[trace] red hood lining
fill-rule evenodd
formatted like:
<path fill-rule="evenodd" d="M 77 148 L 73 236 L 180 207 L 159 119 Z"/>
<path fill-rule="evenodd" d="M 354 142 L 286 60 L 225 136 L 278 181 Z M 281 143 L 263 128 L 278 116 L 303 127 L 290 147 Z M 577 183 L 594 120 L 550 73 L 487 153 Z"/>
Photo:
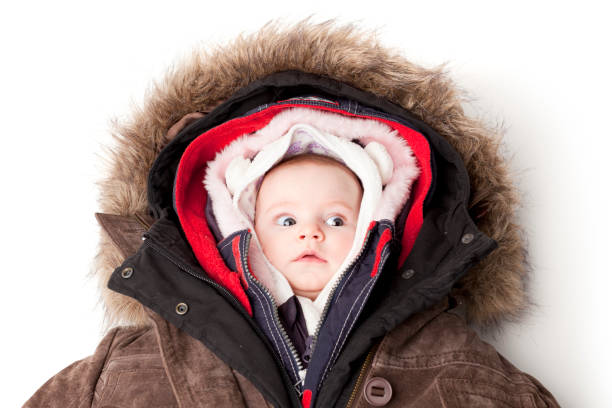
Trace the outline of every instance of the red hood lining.
<path fill-rule="evenodd" d="M 247 116 L 233 119 L 207 131 L 193 140 L 182 155 L 178 168 L 174 193 L 175 205 L 178 217 L 187 239 L 201 266 L 211 278 L 231 292 L 252 316 L 252 311 L 248 298 L 240 282 L 239 276 L 227 267 L 216 247 L 217 243 L 206 222 L 205 210 L 207 194 L 203 184 L 207 163 L 215 158 L 216 154 L 240 136 L 253 133 L 265 126 L 279 113 L 288 108 L 305 106 L 300 103 L 277 105 Z M 421 133 L 396 122 L 371 116 L 350 114 L 344 111 L 322 106 L 306 106 L 307 108 L 323 110 L 347 116 L 376 120 L 385 124 L 399 133 L 411 148 L 421 171 L 412 187 L 411 195 L 415 198 L 407 216 L 401 241 L 400 266 L 404 262 L 410 252 L 423 223 L 423 204 L 432 181 L 430 149 L 427 140 Z"/>

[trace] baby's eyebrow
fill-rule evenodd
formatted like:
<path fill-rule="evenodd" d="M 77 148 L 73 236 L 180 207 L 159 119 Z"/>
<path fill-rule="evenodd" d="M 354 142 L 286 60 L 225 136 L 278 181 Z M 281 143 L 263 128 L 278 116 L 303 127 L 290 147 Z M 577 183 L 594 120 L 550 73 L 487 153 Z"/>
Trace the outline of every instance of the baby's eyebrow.
<path fill-rule="evenodd" d="M 265 208 L 264 214 L 266 214 L 274 210 L 278 207 L 285 207 L 290 206 L 296 204 L 293 202 L 287 201 L 284 201 L 280 202 L 273 204 L 266 209 Z"/>
<path fill-rule="evenodd" d="M 354 209 L 345 202 L 341 200 L 335 200 L 337 201 L 333 201 L 326 203 L 331 206 L 336 205 L 343 207 L 348 211 L 352 213 L 354 212 Z"/>
<path fill-rule="evenodd" d="M 273 204 L 264 210 L 262 214 L 267 214 L 271 212 L 277 211 L 277 208 L 290 207 L 298 205 L 295 201 L 281 201 Z M 344 208 L 348 212 L 352 214 L 354 213 L 357 214 L 359 213 L 359 209 L 356 211 L 347 203 L 341 200 L 332 200 L 334 201 L 329 201 L 324 204 L 327 206 L 338 206 Z"/>
<path fill-rule="evenodd" d="M 275 203 L 263 211 L 263 214 L 266 214 L 275 210 L 279 207 L 289 207 L 297 205 L 294 201 L 282 201 L 281 202 Z M 345 202 L 341 200 L 333 200 L 335 201 L 326 202 L 325 205 L 328 206 L 338 206 L 342 207 L 347 211 L 354 214 L 355 210 Z"/>

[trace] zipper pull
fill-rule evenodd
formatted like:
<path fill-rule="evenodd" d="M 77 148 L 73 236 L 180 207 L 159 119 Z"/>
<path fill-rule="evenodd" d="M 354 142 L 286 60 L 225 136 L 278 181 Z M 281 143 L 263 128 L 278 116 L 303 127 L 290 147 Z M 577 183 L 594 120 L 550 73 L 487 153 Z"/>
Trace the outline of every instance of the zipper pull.
<path fill-rule="evenodd" d="M 306 363 L 308 364 L 310 362 L 312 354 L 313 340 L 313 336 L 308 336 L 305 341 L 305 350 L 302 356 L 302 360 Z"/>

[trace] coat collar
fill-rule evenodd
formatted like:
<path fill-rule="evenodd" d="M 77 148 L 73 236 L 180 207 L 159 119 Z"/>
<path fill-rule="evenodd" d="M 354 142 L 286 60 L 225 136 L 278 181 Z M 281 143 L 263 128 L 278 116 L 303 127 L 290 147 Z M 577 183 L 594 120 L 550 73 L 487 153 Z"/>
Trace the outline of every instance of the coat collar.
<path fill-rule="evenodd" d="M 114 271 L 108 284 L 110 289 L 133 298 L 158 314 L 170 324 L 201 342 L 220 359 L 250 380 L 268 400 L 278 402 L 278 406 L 299 406 L 293 385 L 265 336 L 244 308 L 231 293 L 208 277 L 198 262 L 177 225 L 177 220 L 165 213 L 145 235 L 145 239 L 139 250 Z M 394 273 L 382 273 L 354 330 L 321 387 L 316 403 L 326 406 L 336 399 L 350 377 L 353 367 L 378 340 L 413 314 L 427 309 L 447 296 L 452 286 L 463 274 L 468 267 L 491 250 L 491 240 L 476 230 L 472 233 L 465 219 L 457 214 L 452 229 L 466 231 L 459 245 L 437 239 L 439 245 L 433 248 L 417 243 L 407 262 L 410 269 Z M 422 232 L 425 243 L 439 234 L 437 218 L 432 215 L 424 220 Z M 396 266 L 389 262 L 387 272 L 395 270 Z M 418 259 L 425 254 L 428 263 Z M 428 271 L 428 264 L 437 265 Z"/>

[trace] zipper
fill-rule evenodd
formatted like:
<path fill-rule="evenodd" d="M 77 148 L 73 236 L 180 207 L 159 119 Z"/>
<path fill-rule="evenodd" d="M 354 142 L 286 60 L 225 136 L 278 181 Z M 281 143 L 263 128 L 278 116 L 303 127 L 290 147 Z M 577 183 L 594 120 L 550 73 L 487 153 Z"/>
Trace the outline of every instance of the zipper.
<path fill-rule="evenodd" d="M 316 100 L 308 100 L 298 97 L 281 101 L 277 101 L 258 106 L 245 113 L 242 117 L 248 116 L 252 114 L 260 112 L 268 108 L 277 106 L 290 105 L 297 105 L 301 107 L 328 107 L 339 109 L 339 102 L 333 101 L 329 101 L 323 98 Z"/>
<path fill-rule="evenodd" d="M 175 258 L 159 245 L 154 242 L 147 232 L 143 236 L 145 239 L 143 244 L 149 247 L 175 265 L 179 269 L 219 290 L 224 296 L 228 300 L 232 303 L 235 307 L 251 325 L 259 337 L 263 338 L 267 340 L 267 336 L 262 331 L 251 316 L 246 311 L 241 303 L 225 287 L 193 270 L 193 269 L 181 262 L 175 260 Z M 272 354 L 278 366 L 281 367 L 281 374 L 286 384 L 292 384 L 295 390 L 297 384 L 292 383 L 294 382 L 289 376 L 280 357 L 273 352 Z M 298 405 L 302 404 L 298 400 Z"/>
<path fill-rule="evenodd" d="M 248 250 L 252 236 L 251 232 L 247 232 L 245 238 L 245 251 L 242 252 L 241 261 L 243 269 L 257 286 L 268 298 L 272 305 L 273 314 L 274 320 L 281 334 L 286 345 L 289 349 L 298 369 L 298 377 L 294 379 L 297 382 L 293 385 L 301 397 L 303 390 L 303 380 L 299 377 L 299 372 L 304 369 L 303 365 L 300 360 L 298 353 L 295 347 L 280 320 L 276 303 L 270 291 L 255 278 L 252 274 L 248 266 Z"/>
<path fill-rule="evenodd" d="M 291 378 L 289 372 L 284 368 L 284 364 L 281 359 L 276 353 L 272 353 L 276 361 L 282 369 L 282 375 L 286 382 L 292 385 L 293 389 L 296 390 L 298 397 L 302 396 L 304 380 L 299 377 L 299 372 L 304 369 L 295 346 L 289 337 L 280 320 L 276 303 L 269 290 L 256 279 L 252 274 L 248 266 L 248 251 L 252 234 L 247 231 L 246 235 L 245 250 L 241 255 L 241 261 L 243 269 L 257 286 L 268 298 L 272 305 L 274 320 L 286 345 L 289 349 L 296 365 L 298 369 L 298 378 Z M 217 289 L 229 300 L 234 304 L 241 314 L 251 322 L 254 329 L 261 337 L 267 338 L 257 324 L 253 322 L 253 318 L 245 311 L 242 305 L 225 287 L 195 271 L 187 265 L 177 261 L 164 249 L 153 241 L 146 232 L 143 236 L 145 239 L 144 244 L 151 248 L 166 258 L 181 270 L 189 274 L 194 277 L 203 281 Z M 369 229 L 366 234 L 363 244 L 352 262 L 345 269 L 335 282 L 331 290 L 313 336 L 310 349 L 312 355 L 315 349 L 319 333 L 337 289 L 348 271 L 352 269 L 362 255 L 369 242 L 373 229 Z M 323 372 L 320 381 L 322 381 L 325 374 Z"/>
<path fill-rule="evenodd" d="M 247 231 L 246 238 L 245 249 L 241 260 L 243 268 L 248 274 L 256 285 L 265 293 L 271 302 L 273 307 L 275 321 L 280 330 L 285 343 L 289 348 L 299 371 L 303 370 L 303 366 L 300 360 L 296 349 L 280 321 L 278 314 L 278 308 L 269 290 L 256 279 L 251 273 L 247 263 L 249 243 L 252 237 L 251 233 Z M 338 278 L 332 287 L 314 334 L 309 348 L 311 356 L 314 352 L 318 335 L 335 293 L 342 280 L 348 271 L 352 269 L 363 253 L 368 243 L 373 229 L 369 229 L 366 234 L 363 244 L 351 264 L 347 266 Z M 298 377 L 297 382 L 294 386 L 298 390 L 298 394 L 301 396 L 303 391 L 303 386 L 304 380 Z"/>
<path fill-rule="evenodd" d="M 378 348 L 378 344 L 370 350 L 366 357 L 365 361 L 361 367 L 359 375 L 352 392 L 345 408 L 350 408 L 352 405 L 362 384 L 365 377 L 365 374 L 369 366 L 374 355 Z"/>
<path fill-rule="evenodd" d="M 360 252 L 353 263 L 354 264 L 358 260 L 367 244 L 369 240 L 371 233 L 371 228 L 367 234 L 364 243 Z M 325 379 L 327 375 L 327 370 L 322 372 L 317 385 L 317 390 L 319 389 L 322 383 Z M 379 265 L 379 269 L 385 264 L 390 254 L 389 250 L 383 259 L 382 257 Z M 333 288 L 333 291 L 330 293 L 333 295 L 339 283 L 344 275 L 345 271 L 342 276 L 337 282 Z M 331 301 L 332 296 L 329 297 L 324 310 L 324 313 L 327 313 L 327 309 Z M 319 330 L 322 325 L 322 321 L 321 320 L 319 326 L 317 330 L 317 336 Z M 330 359 L 336 360 L 335 359 L 332 352 Z M 347 269 L 348 271 L 352 266 Z"/>
<path fill-rule="evenodd" d="M 363 244 L 359 252 L 352 262 L 342 273 L 338 278 L 332 287 L 330 293 L 323 310 L 321 316 L 314 333 L 312 341 L 311 349 L 313 354 L 315 349 L 319 333 L 326 316 L 332 300 L 338 287 L 343 279 L 347 272 L 352 269 L 359 259 L 363 253 L 369 241 L 370 237 L 372 233 L 372 229 L 369 229 L 366 234 Z"/>

